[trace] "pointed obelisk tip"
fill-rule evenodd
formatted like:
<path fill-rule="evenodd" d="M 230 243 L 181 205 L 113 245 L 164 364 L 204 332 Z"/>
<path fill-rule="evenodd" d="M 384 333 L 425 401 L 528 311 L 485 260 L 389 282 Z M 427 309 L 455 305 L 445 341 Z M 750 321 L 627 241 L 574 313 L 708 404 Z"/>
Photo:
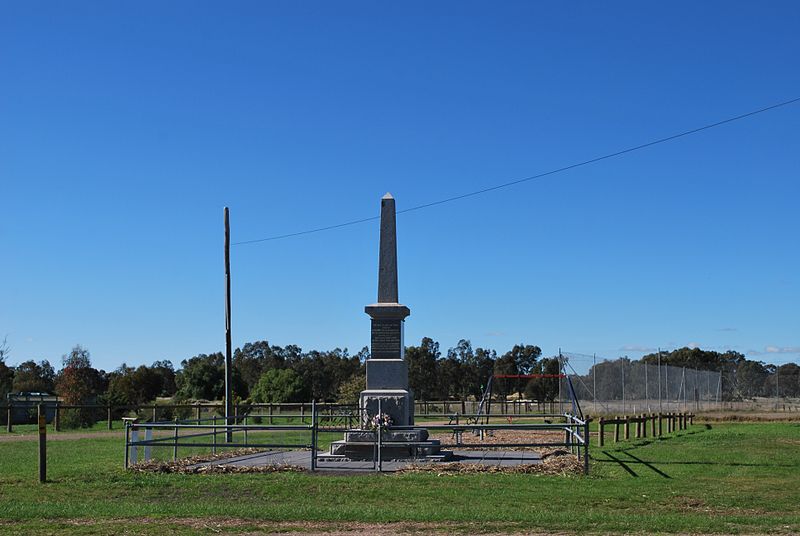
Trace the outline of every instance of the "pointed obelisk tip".
<path fill-rule="evenodd" d="M 378 303 L 398 303 L 396 232 L 394 199 L 388 192 L 381 201 L 380 243 L 378 289 Z"/>

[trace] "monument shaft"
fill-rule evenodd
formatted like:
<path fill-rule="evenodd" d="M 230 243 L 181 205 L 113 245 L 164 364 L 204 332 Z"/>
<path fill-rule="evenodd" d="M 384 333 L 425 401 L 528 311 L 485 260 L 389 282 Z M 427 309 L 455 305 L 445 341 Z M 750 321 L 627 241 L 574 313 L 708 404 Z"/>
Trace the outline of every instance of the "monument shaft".
<path fill-rule="evenodd" d="M 394 199 L 388 192 L 381 200 L 381 215 L 378 281 L 378 301 L 365 307 L 365 311 L 371 318 L 371 355 L 366 364 L 367 369 L 366 390 L 361 393 L 361 402 L 367 415 L 376 415 L 379 399 L 382 412 L 390 415 L 394 423 L 400 425 L 413 425 L 413 397 L 408 387 L 408 371 L 404 356 L 404 320 L 410 313 L 409 308 L 398 303 L 397 251 L 396 230 L 396 212 Z"/>
<path fill-rule="evenodd" d="M 381 200 L 380 250 L 379 254 L 378 303 L 398 303 L 397 245 L 396 238 L 396 210 L 394 198 L 388 193 Z"/>

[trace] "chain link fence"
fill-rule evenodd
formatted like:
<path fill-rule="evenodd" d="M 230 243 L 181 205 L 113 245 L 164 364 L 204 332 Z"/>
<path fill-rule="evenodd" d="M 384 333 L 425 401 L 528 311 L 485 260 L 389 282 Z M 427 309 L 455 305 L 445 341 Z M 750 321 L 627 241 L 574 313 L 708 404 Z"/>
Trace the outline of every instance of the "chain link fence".
<path fill-rule="evenodd" d="M 719 408 L 722 401 L 721 384 L 721 374 L 717 372 L 662 365 L 654 365 L 634 362 L 626 358 L 611 360 L 599 360 L 593 356 L 565 353 L 563 357 L 565 373 L 571 380 L 578 399 L 585 411 L 595 414 L 630 414 L 660 412 L 678 412 L 699 411 Z"/>
<path fill-rule="evenodd" d="M 800 377 L 791 366 L 784 369 L 775 367 L 753 366 L 750 362 L 716 371 L 633 361 L 626 357 L 607 359 L 591 355 L 565 352 L 561 355 L 564 373 L 570 378 L 584 411 L 594 414 L 620 415 L 659 412 L 692 412 L 721 410 L 779 412 L 800 411 Z"/>

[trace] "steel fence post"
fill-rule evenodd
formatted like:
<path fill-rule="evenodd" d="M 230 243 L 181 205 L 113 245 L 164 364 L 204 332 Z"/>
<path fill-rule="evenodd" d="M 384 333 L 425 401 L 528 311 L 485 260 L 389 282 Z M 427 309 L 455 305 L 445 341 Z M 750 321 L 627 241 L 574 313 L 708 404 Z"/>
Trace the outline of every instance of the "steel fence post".
<path fill-rule="evenodd" d="M 213 418 L 212 437 L 213 435 L 212 448 L 212 454 L 216 454 L 217 434 L 217 430 L 216 426 L 217 422 L 217 416 L 215 415 L 214 414 Z"/>
<path fill-rule="evenodd" d="M 131 425 L 131 440 L 130 455 L 130 459 L 134 465 L 138 462 L 138 449 L 137 445 L 138 441 L 138 430 L 135 425 Z"/>
<path fill-rule="evenodd" d="M 174 419 L 174 436 L 173 457 L 173 461 L 177 461 L 178 449 L 178 432 L 179 434 L 178 425 L 178 420 L 177 415 Z"/>
<path fill-rule="evenodd" d="M 315 471 L 316 467 L 316 461 L 315 457 L 316 449 L 316 439 L 315 435 L 316 423 L 317 419 L 315 402 L 316 401 L 312 400 L 311 411 L 311 423 L 310 427 L 311 437 L 311 458 L 310 463 L 311 471 Z"/>
<path fill-rule="evenodd" d="M 129 460 L 129 425 L 127 421 L 124 423 L 125 433 L 125 441 L 124 464 L 124 469 L 128 470 Z"/>

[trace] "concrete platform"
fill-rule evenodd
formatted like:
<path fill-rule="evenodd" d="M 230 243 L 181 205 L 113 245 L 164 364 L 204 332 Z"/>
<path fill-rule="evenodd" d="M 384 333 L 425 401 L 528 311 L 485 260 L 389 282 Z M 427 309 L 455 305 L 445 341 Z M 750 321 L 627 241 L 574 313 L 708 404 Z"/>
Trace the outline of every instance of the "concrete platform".
<path fill-rule="evenodd" d="M 542 463 L 541 455 L 537 452 L 531 451 L 489 450 L 456 450 L 449 461 L 470 464 L 477 464 L 503 466 L 525 465 Z M 213 462 L 202 462 L 196 466 L 213 465 L 257 466 L 268 465 L 294 465 L 303 467 L 310 470 L 311 462 L 311 452 L 306 450 L 292 450 L 288 451 L 272 451 L 241 456 Z M 319 460 L 317 465 L 320 472 L 340 472 L 344 471 L 365 472 L 375 471 L 372 461 L 358 460 L 325 461 Z M 442 463 L 437 461 L 411 460 L 383 461 L 382 467 L 384 472 L 396 471 L 414 463 Z"/>

